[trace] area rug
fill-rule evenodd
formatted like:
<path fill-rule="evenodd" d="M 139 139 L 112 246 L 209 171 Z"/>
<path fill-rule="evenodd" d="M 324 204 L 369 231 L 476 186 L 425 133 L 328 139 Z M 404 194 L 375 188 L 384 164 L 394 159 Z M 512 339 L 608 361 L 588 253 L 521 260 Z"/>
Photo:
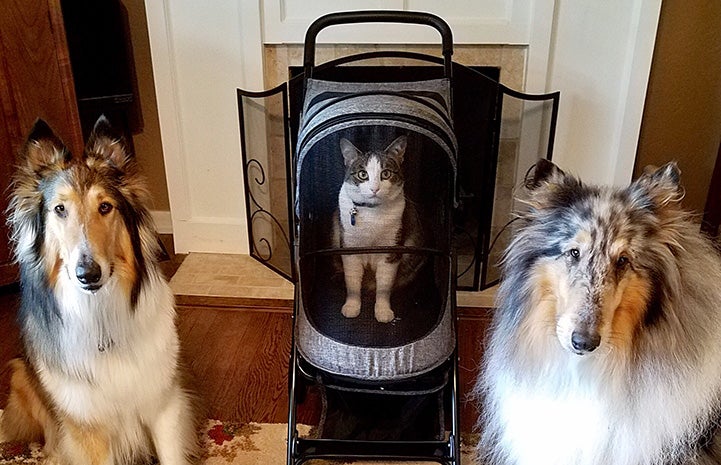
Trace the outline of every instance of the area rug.
<path fill-rule="evenodd" d="M 286 463 L 286 444 L 287 428 L 286 424 L 245 423 L 225 422 L 214 420 L 208 420 L 201 434 L 203 448 L 201 464 L 206 465 L 281 465 Z M 5 441 L 0 430 L 0 465 L 31 465 L 44 463 L 41 445 Z M 473 443 L 474 437 L 464 438 L 462 446 L 461 462 L 465 465 L 474 465 L 472 448 L 469 444 Z M 308 463 L 315 465 L 345 465 L 345 462 L 337 461 L 332 462 L 316 460 Z M 299 424 L 299 434 L 306 436 L 312 434 L 311 427 Z M 383 465 L 383 462 L 368 462 L 358 461 L 353 463 L 357 465 Z M 417 462 L 398 462 L 407 465 L 419 464 Z"/>

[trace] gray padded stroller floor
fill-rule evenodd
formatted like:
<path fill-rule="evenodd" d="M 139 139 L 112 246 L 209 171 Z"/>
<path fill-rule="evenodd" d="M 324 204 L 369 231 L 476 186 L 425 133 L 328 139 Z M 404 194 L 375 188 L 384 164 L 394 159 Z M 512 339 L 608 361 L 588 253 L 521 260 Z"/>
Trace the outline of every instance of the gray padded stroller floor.
<path fill-rule="evenodd" d="M 442 300 L 434 279 L 432 261 L 428 262 L 410 285 L 395 291 L 391 297 L 391 304 L 396 317 L 391 323 L 379 323 L 374 316 L 375 292 L 364 285 L 361 313 L 357 318 L 346 318 L 341 313 L 341 308 L 345 300 L 345 289 L 342 272 L 319 269 L 311 292 L 306 292 L 306 313 L 312 325 L 323 334 L 335 340 L 361 347 L 395 347 L 407 344 L 419 339 L 430 333 L 438 323 L 443 308 Z M 373 279 L 367 272 L 364 284 Z"/>

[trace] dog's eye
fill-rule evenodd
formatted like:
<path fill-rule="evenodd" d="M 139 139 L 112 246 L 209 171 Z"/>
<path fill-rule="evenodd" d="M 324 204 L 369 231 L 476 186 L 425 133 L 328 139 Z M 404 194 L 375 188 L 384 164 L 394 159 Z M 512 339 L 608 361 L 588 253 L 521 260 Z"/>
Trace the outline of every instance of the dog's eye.
<path fill-rule="evenodd" d="M 63 218 L 67 217 L 67 212 L 63 204 L 59 204 L 54 207 L 54 211 L 57 216 Z"/>
<path fill-rule="evenodd" d="M 112 204 L 111 204 L 107 202 L 102 202 L 99 207 L 98 210 L 101 215 L 107 215 L 113 208 Z"/>
<path fill-rule="evenodd" d="M 571 248 L 568 252 L 571 257 L 575 259 L 579 259 L 580 257 L 580 250 L 577 248 Z"/>
<path fill-rule="evenodd" d="M 627 256 L 623 255 L 621 255 L 617 260 L 616 265 L 618 268 L 622 268 L 628 265 L 630 262 Z"/>

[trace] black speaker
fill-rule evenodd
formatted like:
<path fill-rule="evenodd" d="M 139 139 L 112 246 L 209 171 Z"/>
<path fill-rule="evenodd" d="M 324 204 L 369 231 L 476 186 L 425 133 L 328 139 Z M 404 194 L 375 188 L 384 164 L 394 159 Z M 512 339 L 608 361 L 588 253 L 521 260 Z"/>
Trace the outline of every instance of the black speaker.
<path fill-rule="evenodd" d="M 132 135 L 142 131 L 142 120 L 137 89 L 137 82 L 127 10 L 119 0 L 61 0 L 61 4 L 83 135 L 87 139 L 94 123 L 101 114 L 105 115 L 115 127 L 123 132 L 128 146 L 132 150 Z"/>

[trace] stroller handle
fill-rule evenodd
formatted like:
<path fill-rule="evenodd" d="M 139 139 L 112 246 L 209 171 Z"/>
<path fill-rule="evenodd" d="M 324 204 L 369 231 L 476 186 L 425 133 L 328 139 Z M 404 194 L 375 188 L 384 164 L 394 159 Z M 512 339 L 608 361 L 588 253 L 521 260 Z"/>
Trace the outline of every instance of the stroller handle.
<path fill-rule="evenodd" d="M 333 13 L 322 16 L 315 20 L 309 27 L 306 33 L 304 47 L 304 71 L 306 78 L 310 78 L 314 67 L 316 38 L 319 32 L 324 28 L 335 25 L 362 23 L 398 23 L 427 25 L 433 27 L 440 33 L 442 41 L 442 53 L 444 60 L 444 68 L 446 77 L 451 77 L 453 46 L 452 32 L 449 25 L 440 17 L 430 13 L 393 10 L 363 10 L 361 11 L 353 11 Z"/>

